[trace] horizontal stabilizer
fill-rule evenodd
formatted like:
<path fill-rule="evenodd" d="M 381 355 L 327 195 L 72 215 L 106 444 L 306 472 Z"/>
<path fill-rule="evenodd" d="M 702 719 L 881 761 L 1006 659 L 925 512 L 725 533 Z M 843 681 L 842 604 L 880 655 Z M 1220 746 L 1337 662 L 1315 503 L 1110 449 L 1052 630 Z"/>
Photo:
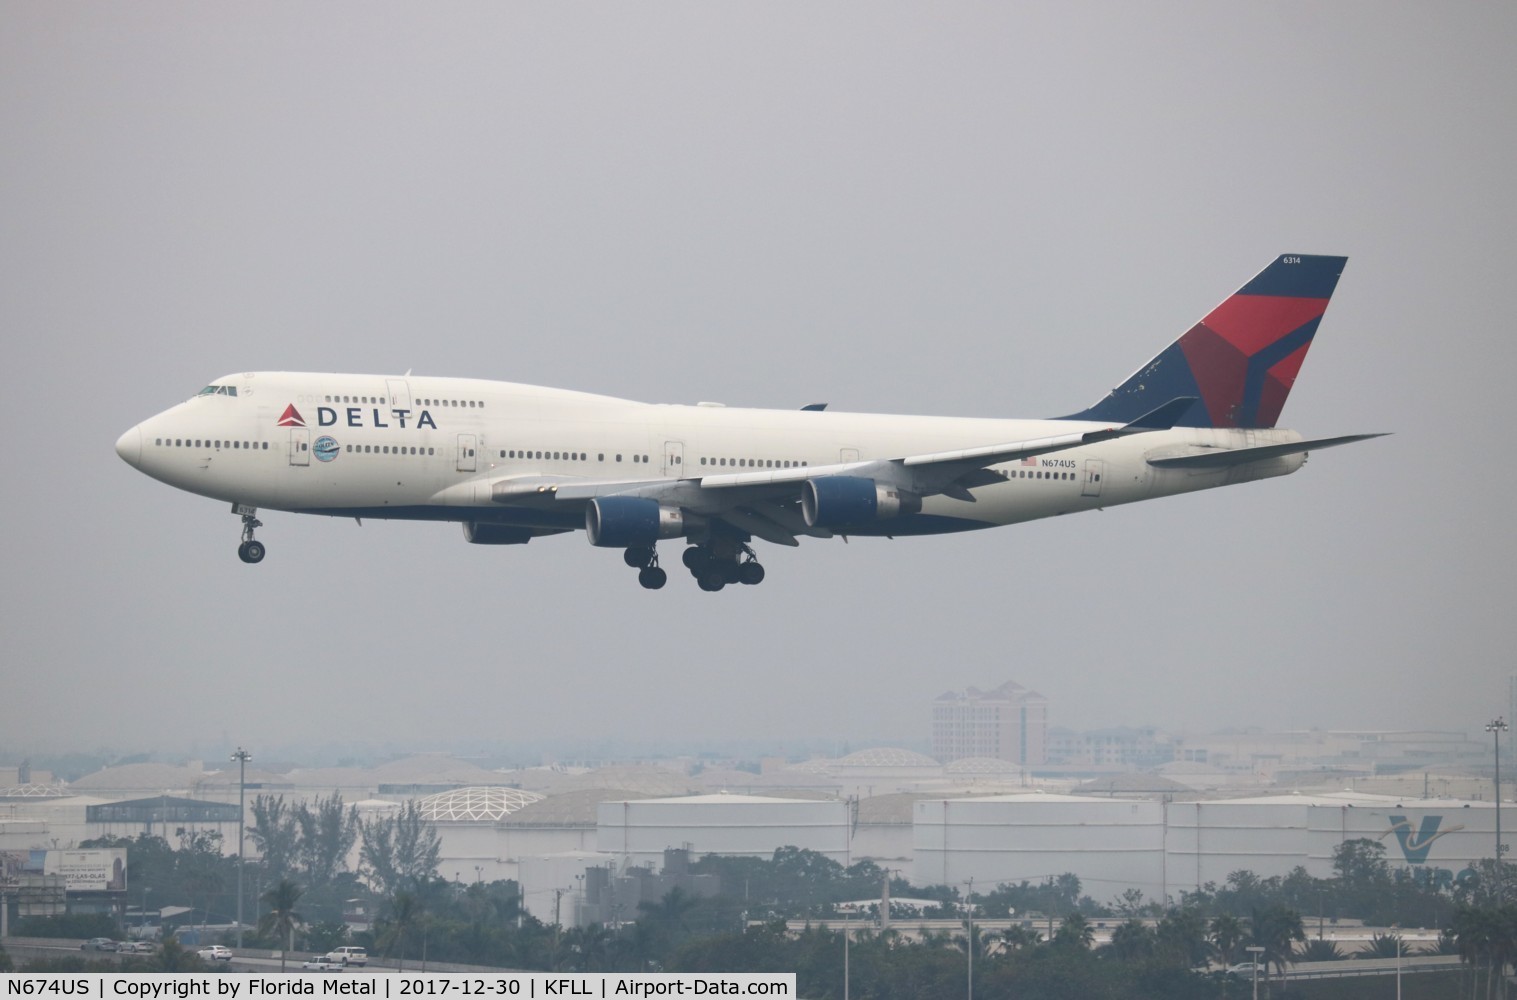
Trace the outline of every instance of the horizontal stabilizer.
<path fill-rule="evenodd" d="M 1216 449 L 1189 455 L 1148 459 L 1149 465 L 1160 468 L 1223 468 L 1353 443 L 1387 435 L 1380 433 L 1372 433 L 1302 441 L 1284 444 L 1235 449 Z"/>

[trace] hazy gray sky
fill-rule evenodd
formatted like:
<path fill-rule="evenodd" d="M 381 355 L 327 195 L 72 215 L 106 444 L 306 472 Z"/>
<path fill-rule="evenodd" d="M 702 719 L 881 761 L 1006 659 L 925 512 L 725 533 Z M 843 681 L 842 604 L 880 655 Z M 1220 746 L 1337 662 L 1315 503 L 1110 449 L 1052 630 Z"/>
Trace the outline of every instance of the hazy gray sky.
<path fill-rule="evenodd" d="M 925 740 L 929 699 L 946 690 L 1016 680 L 1049 696 L 1054 724 L 1479 729 L 1504 709 L 1514 618 L 1513 462 L 1502 430 L 1512 391 L 1517 8 L 1502 3 L 980 4 L 66 3 L 0 1 L 0 321 L 10 388 L 0 399 L 11 442 L 1 526 L 4 633 L 0 756 L 65 748 L 159 750 L 371 741 L 408 745 L 835 739 L 855 746 Z M 1049 416 L 1087 406 L 1282 251 L 1350 255 L 1349 265 L 1281 423 L 1313 436 L 1394 430 L 1394 437 L 1319 454 L 1286 479 L 957 537 L 765 547 L 766 584 L 707 595 L 679 572 L 663 592 L 643 592 L 616 552 L 567 536 L 504 549 L 466 545 L 457 526 L 265 515 L 269 559 L 253 568 L 235 558 L 239 524 L 223 504 L 170 490 L 121 463 L 112 448 L 121 431 L 231 371 L 285 369 L 464 375 L 548 384 L 660 401 L 996 416 Z"/>

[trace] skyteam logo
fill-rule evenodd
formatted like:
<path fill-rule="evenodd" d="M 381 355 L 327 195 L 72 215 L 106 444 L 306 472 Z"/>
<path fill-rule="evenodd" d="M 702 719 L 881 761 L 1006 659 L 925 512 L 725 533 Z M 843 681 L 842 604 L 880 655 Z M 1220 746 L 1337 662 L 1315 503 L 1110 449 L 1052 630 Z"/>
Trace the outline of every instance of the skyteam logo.
<path fill-rule="evenodd" d="M 1420 865 L 1425 863 L 1432 844 L 1439 838 L 1464 829 L 1463 824 L 1456 824 L 1445 830 L 1439 830 L 1443 816 L 1425 815 L 1421 821 L 1420 828 L 1414 832 L 1410 822 L 1405 816 L 1390 815 L 1392 826 L 1381 835 L 1381 839 L 1390 834 L 1394 833 L 1408 863 Z"/>
<path fill-rule="evenodd" d="M 332 462 L 340 452 L 340 446 L 334 438 L 325 435 L 314 441 L 313 450 L 317 459 L 323 462 Z"/>

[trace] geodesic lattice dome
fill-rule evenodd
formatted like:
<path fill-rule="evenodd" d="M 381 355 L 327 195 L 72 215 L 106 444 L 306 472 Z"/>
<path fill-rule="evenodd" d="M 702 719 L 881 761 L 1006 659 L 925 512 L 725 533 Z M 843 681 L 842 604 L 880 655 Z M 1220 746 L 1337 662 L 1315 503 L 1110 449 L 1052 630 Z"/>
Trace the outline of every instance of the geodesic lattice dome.
<path fill-rule="evenodd" d="M 887 768 L 910 767 L 940 768 L 938 761 L 926 755 L 914 751 L 897 748 L 873 748 L 854 752 L 834 762 L 834 766 L 847 767 L 883 767 Z"/>
<path fill-rule="evenodd" d="M 500 820 L 526 805 L 545 798 L 539 793 L 501 786 L 470 786 L 434 794 L 418 801 L 417 805 L 423 819 L 434 822 L 491 822 Z"/>

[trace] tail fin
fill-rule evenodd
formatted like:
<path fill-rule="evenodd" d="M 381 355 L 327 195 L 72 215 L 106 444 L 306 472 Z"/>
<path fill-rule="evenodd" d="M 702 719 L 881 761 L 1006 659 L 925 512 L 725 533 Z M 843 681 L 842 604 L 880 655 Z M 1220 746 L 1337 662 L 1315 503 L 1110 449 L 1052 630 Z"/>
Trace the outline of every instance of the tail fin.
<path fill-rule="evenodd" d="M 1348 258 L 1336 256 L 1282 255 L 1141 369 L 1090 408 L 1062 419 L 1128 423 L 1174 397 L 1197 397 L 1197 401 L 1176 421 L 1177 426 L 1267 428 L 1274 427 Z"/>

